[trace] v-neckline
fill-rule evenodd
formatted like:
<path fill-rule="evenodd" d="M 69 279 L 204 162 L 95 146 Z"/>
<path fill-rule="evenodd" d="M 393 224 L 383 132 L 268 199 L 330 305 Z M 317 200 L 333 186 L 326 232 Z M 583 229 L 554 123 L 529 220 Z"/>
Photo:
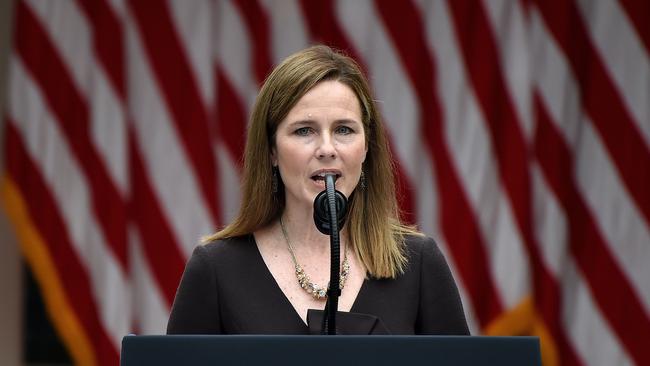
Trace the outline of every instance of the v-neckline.
<path fill-rule="evenodd" d="M 253 233 L 249 234 L 249 240 L 253 247 L 257 255 L 258 260 L 261 264 L 260 268 L 264 268 L 263 272 L 266 280 L 273 284 L 272 286 L 282 299 L 283 298 L 286 305 L 290 308 L 295 321 L 296 320 L 303 325 L 304 329 L 307 330 L 308 326 L 289 299 L 280 286 L 268 267 L 261 253 Z M 361 286 L 353 302 L 349 312 L 356 312 L 356 308 L 360 297 L 364 294 L 368 282 L 368 278 L 364 278 Z"/>

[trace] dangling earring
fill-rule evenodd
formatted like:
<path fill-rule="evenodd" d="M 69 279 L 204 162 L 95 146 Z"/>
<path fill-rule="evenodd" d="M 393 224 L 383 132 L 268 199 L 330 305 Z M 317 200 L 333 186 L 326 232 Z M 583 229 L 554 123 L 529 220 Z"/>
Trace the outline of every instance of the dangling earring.
<path fill-rule="evenodd" d="M 362 190 L 365 190 L 366 188 L 366 182 L 364 170 L 362 168 L 360 178 L 359 185 Z"/>
<path fill-rule="evenodd" d="M 278 168 L 275 166 L 273 166 L 272 169 L 272 192 L 273 194 L 277 194 L 278 190 Z"/>

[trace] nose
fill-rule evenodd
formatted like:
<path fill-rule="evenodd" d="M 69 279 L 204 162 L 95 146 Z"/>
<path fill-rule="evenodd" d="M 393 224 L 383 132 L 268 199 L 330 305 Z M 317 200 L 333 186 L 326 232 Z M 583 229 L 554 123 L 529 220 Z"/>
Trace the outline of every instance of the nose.
<path fill-rule="evenodd" d="M 318 159 L 332 158 L 332 159 L 336 157 L 337 153 L 333 141 L 329 135 L 324 135 L 320 140 L 319 146 L 316 151 L 316 155 Z"/>

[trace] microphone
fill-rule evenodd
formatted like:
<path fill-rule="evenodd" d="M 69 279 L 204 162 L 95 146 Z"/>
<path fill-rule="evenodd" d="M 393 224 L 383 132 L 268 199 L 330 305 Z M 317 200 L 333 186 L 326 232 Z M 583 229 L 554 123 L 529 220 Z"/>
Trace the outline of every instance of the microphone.
<path fill-rule="evenodd" d="M 325 177 L 326 189 L 319 193 L 314 200 L 313 218 L 316 226 L 320 232 L 326 235 L 331 235 L 330 210 L 328 198 L 328 188 L 332 188 L 335 198 L 335 210 L 336 214 L 338 231 L 340 231 L 343 227 L 347 211 L 347 199 L 341 192 L 335 189 L 335 180 L 336 178 L 334 174 L 327 174 Z"/>
<path fill-rule="evenodd" d="M 331 255 L 330 278 L 329 286 L 327 292 L 328 296 L 323 316 L 322 329 L 322 334 L 332 335 L 336 334 L 336 314 L 338 306 L 338 298 L 342 292 L 339 287 L 340 271 L 340 243 L 339 232 L 343 227 L 347 210 L 347 199 L 343 194 L 335 189 L 336 174 L 325 174 L 326 189 L 317 195 L 314 201 L 314 221 L 319 231 L 326 235 L 330 235 Z"/>

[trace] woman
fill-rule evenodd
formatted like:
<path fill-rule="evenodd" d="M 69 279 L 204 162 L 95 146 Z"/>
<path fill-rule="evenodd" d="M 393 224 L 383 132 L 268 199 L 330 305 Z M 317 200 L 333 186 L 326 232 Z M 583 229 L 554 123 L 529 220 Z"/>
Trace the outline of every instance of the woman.
<path fill-rule="evenodd" d="M 387 139 L 366 80 L 357 64 L 351 59 L 324 46 L 314 46 L 290 56 L 269 75 L 258 96 L 252 114 L 244 157 L 242 206 L 236 219 L 222 230 L 207 238 L 205 244 L 196 248 L 187 265 L 175 299 L 167 330 L 169 334 L 181 333 L 298 334 L 320 333 L 320 317 L 326 301 L 324 293 L 329 277 L 330 255 L 329 238 L 318 231 L 313 222 L 313 200 L 324 188 L 324 173 L 336 174 L 336 188 L 349 199 L 349 209 L 341 235 L 341 295 L 339 299 L 338 332 L 344 334 L 469 334 L 457 289 L 444 258 L 433 240 L 400 223 L 395 194 L 393 167 Z"/>

